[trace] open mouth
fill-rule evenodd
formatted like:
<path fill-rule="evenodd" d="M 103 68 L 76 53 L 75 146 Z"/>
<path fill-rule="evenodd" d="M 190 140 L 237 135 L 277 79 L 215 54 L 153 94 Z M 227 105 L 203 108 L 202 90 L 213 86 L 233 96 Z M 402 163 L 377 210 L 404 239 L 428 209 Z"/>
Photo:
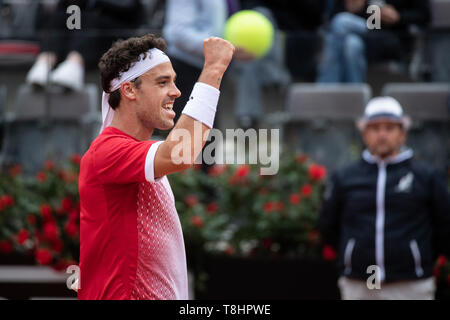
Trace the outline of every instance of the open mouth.
<path fill-rule="evenodd" d="M 163 107 L 163 109 L 170 111 L 172 111 L 173 107 L 173 104 L 165 104 L 161 107 Z"/>
<path fill-rule="evenodd" d="M 167 103 L 169 104 L 165 104 L 161 107 L 165 110 L 166 115 L 171 118 L 174 118 L 176 114 L 175 113 L 173 110 L 173 104 L 171 103 Z"/>

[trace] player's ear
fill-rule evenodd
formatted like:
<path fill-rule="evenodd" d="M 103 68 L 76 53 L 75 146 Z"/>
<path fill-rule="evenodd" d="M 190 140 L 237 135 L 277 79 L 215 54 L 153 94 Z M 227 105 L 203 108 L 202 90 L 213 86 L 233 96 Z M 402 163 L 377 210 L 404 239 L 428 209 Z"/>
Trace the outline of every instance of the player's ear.
<path fill-rule="evenodd" d="M 120 88 L 121 94 L 124 97 L 131 100 L 135 100 L 136 98 L 136 92 L 137 92 L 136 88 L 131 82 L 127 81 L 123 83 L 122 83 Z"/>

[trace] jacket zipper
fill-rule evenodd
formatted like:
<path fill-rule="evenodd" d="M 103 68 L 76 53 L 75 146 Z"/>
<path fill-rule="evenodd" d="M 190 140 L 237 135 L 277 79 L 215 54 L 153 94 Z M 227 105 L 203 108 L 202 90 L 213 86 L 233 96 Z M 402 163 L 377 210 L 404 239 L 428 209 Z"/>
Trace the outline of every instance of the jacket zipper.
<path fill-rule="evenodd" d="M 347 275 L 351 274 L 352 266 L 351 260 L 352 258 L 352 254 L 354 247 L 355 243 L 355 239 L 353 238 L 352 238 L 348 240 L 345 250 L 344 255 L 344 260 L 345 268 L 344 273 Z"/>
<path fill-rule="evenodd" d="M 375 239 L 375 258 L 377 266 L 380 268 L 380 280 L 385 281 L 384 251 L 384 235 L 385 213 L 385 199 L 386 177 L 386 163 L 382 162 L 378 164 L 377 192 L 376 197 L 376 206 Z"/>
<path fill-rule="evenodd" d="M 421 260 L 421 256 L 419 248 L 416 240 L 411 240 L 410 243 L 410 247 L 412 255 L 414 260 L 415 266 L 415 270 L 417 277 L 419 277 L 423 276 L 424 272 L 422 266 Z"/>

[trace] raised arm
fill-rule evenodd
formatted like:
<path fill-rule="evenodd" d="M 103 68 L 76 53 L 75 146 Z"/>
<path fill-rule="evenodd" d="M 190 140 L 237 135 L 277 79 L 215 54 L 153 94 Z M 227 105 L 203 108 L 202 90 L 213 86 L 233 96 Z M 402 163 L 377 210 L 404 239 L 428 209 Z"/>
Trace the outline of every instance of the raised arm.
<path fill-rule="evenodd" d="M 192 165 L 199 154 L 206 141 L 206 139 L 212 126 L 211 117 L 214 118 L 215 110 L 219 95 L 219 90 L 223 75 L 232 59 L 235 48 L 232 44 L 225 40 L 215 37 L 211 37 L 204 40 L 203 44 L 204 56 L 204 66 L 198 82 L 192 91 L 191 98 L 188 103 L 179 119 L 167 138 L 159 147 L 156 153 L 154 163 L 154 169 L 155 179 L 171 173 L 184 170 L 188 168 Z M 204 121 L 203 115 L 209 121 Z M 195 130 L 196 127 L 201 129 Z"/>

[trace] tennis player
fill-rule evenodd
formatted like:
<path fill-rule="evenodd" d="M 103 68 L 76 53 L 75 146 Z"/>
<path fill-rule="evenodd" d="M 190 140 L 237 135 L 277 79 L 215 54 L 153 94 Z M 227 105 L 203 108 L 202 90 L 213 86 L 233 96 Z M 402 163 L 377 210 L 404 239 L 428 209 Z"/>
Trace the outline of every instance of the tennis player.
<path fill-rule="evenodd" d="M 233 45 L 222 39 L 213 37 L 203 40 L 204 56 L 204 67 L 179 120 L 174 124 L 173 102 L 181 95 L 175 84 L 176 74 L 165 52 L 165 40 L 149 34 L 116 42 L 101 58 L 99 65 L 103 90 L 102 109 L 103 124 L 100 135 L 94 140 L 81 160 L 79 187 L 81 202 L 81 223 L 80 274 L 78 290 L 78 299 L 188 299 L 187 269 L 183 236 L 172 192 L 166 175 L 190 168 L 205 142 L 203 138 L 213 125 L 222 77 L 232 58 L 234 51 Z M 189 133 L 189 139 L 182 138 L 183 148 L 179 150 L 181 158 L 190 160 L 182 162 L 173 160 L 172 153 L 181 140 L 173 138 L 177 131 Z M 166 140 L 157 142 L 150 140 L 154 129 L 167 130 L 173 128 Z M 201 126 L 202 135 L 194 135 L 194 126 Z"/>

